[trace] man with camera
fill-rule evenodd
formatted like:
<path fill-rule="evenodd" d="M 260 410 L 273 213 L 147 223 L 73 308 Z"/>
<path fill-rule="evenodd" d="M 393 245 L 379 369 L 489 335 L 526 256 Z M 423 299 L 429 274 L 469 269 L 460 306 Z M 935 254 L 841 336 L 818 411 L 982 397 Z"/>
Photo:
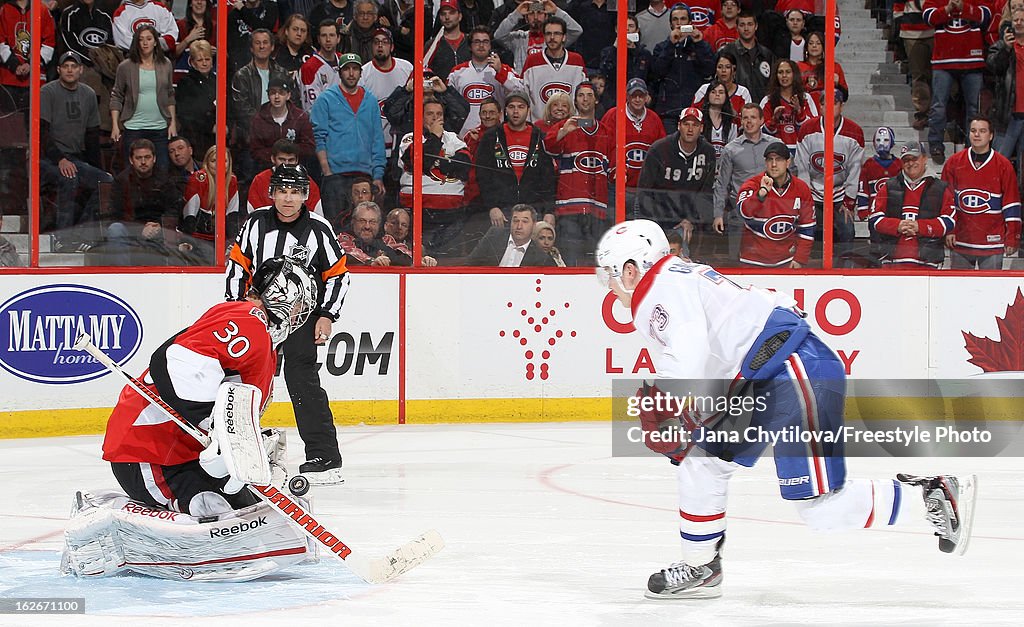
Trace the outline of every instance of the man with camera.
<path fill-rule="evenodd" d="M 678 4 L 671 11 L 671 30 L 668 37 L 654 48 L 651 72 L 652 81 L 661 83 L 653 104 L 654 109 L 662 118 L 667 132 L 674 131 L 680 111 L 693 103 L 695 93 L 706 77 L 712 74 L 715 68 L 714 56 L 710 46 L 703 38 L 702 33 L 691 24 L 690 12 L 686 5 Z"/>

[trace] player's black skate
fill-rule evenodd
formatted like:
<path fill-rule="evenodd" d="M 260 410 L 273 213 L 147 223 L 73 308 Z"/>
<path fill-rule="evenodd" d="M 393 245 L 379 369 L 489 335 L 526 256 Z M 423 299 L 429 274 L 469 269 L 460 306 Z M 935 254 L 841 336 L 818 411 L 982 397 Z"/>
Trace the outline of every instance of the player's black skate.
<path fill-rule="evenodd" d="M 946 475 L 924 477 L 900 473 L 896 478 L 903 483 L 922 486 L 926 510 L 926 519 L 937 529 L 935 534 L 939 539 L 939 549 L 944 552 L 963 555 L 967 550 L 971 534 L 975 502 L 977 479 L 976 475 L 958 477 Z"/>
<path fill-rule="evenodd" d="M 344 483 L 344 479 L 342 475 L 342 458 L 334 459 L 334 460 L 321 457 L 317 457 L 309 460 L 299 466 L 300 473 L 308 479 L 310 484 L 315 485 L 332 485 Z"/>
<path fill-rule="evenodd" d="M 721 596 L 722 592 L 721 584 L 723 578 L 721 566 L 721 557 L 717 555 L 710 563 L 700 566 L 693 566 L 680 561 L 650 576 L 645 597 L 651 599 L 663 600 L 716 598 Z"/>

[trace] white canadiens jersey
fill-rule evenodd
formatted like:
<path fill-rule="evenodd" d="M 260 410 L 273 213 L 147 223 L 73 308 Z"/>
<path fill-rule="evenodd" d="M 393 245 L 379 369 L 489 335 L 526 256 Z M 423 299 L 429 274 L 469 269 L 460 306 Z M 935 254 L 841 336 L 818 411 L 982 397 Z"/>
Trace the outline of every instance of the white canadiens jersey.
<path fill-rule="evenodd" d="M 299 87 L 301 92 L 302 107 L 307 114 L 311 113 L 315 99 L 333 85 L 341 84 L 337 66 L 341 57 L 336 58 L 333 66 L 323 57 L 318 53 L 310 57 L 301 67 L 298 74 Z"/>
<path fill-rule="evenodd" d="M 669 255 L 645 274 L 633 293 L 632 302 L 634 327 L 642 336 L 661 348 L 661 355 L 654 358 L 658 378 L 698 380 L 732 380 L 739 374 L 744 359 L 776 307 L 793 308 L 797 303 L 790 297 L 750 286 L 741 287 L 709 266 L 688 262 Z"/>
<path fill-rule="evenodd" d="M 177 24 L 170 10 L 163 4 L 159 2 L 146 2 L 141 5 L 123 3 L 112 13 L 112 25 L 114 41 L 114 45 L 125 50 L 130 48 L 136 30 L 146 25 L 152 25 L 161 35 L 159 43 L 165 50 L 173 50 L 173 42 L 176 42 L 179 34 Z"/>
<path fill-rule="evenodd" d="M 359 85 L 376 98 L 381 110 L 381 121 L 384 135 L 386 156 L 390 156 L 394 143 L 394 137 L 390 125 L 383 112 L 385 102 L 397 87 L 404 86 L 413 70 L 412 64 L 404 59 L 393 58 L 394 62 L 390 70 L 382 70 L 372 61 L 363 65 Z"/>
<path fill-rule="evenodd" d="M 508 91 L 525 89 L 525 85 L 510 66 L 502 65 L 501 72 L 497 72 L 489 65 L 484 65 L 482 69 L 476 67 L 472 60 L 456 66 L 448 76 L 448 86 L 456 90 L 470 105 L 469 115 L 458 134 L 461 139 L 470 131 L 477 128 L 480 124 L 479 111 L 481 102 L 488 97 L 494 97 L 498 102 L 500 108 L 504 108 L 505 95 Z"/>
<path fill-rule="evenodd" d="M 583 58 L 576 52 L 567 52 L 563 62 L 556 68 L 549 60 L 544 52 L 529 55 L 524 66 L 523 79 L 532 100 L 531 121 L 543 120 L 545 104 L 556 91 L 566 91 L 572 98 L 577 86 L 586 79 Z"/>

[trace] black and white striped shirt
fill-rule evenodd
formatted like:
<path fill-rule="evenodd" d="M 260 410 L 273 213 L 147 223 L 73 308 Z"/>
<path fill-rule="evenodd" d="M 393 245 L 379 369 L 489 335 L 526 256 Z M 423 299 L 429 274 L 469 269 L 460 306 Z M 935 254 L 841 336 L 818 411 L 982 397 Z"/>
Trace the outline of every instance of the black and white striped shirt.
<path fill-rule="evenodd" d="M 263 262 L 276 256 L 287 255 L 299 258 L 318 280 L 321 297 L 315 316 L 324 316 L 336 321 L 351 281 L 346 266 L 347 257 L 342 250 L 328 221 L 304 208 L 299 218 L 290 224 L 280 221 L 273 206 L 253 212 L 245 221 L 231 250 L 226 266 L 226 299 L 231 300 L 244 300 L 254 270 Z"/>

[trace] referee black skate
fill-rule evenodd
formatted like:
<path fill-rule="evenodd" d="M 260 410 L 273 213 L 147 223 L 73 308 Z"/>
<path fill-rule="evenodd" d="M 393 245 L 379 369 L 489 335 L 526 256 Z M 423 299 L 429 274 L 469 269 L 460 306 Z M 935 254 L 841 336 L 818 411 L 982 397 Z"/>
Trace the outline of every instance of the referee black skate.
<path fill-rule="evenodd" d="M 333 418 L 326 393 L 320 383 L 316 360 L 316 345 L 323 345 L 330 338 L 332 323 L 337 320 L 350 281 L 346 266 L 346 258 L 329 223 L 324 219 L 308 210 L 304 203 L 309 191 L 309 178 L 304 168 L 297 165 L 279 165 L 272 171 L 270 182 L 271 207 L 253 212 L 244 223 L 230 252 L 226 270 L 226 298 L 233 301 L 244 298 L 253 269 L 269 258 L 285 255 L 301 261 L 319 282 L 320 296 L 319 307 L 303 326 L 292 334 L 281 346 L 284 358 L 284 375 L 291 398 L 299 434 L 305 446 L 306 461 L 299 469 L 314 485 L 342 484 L 342 459 Z"/>

